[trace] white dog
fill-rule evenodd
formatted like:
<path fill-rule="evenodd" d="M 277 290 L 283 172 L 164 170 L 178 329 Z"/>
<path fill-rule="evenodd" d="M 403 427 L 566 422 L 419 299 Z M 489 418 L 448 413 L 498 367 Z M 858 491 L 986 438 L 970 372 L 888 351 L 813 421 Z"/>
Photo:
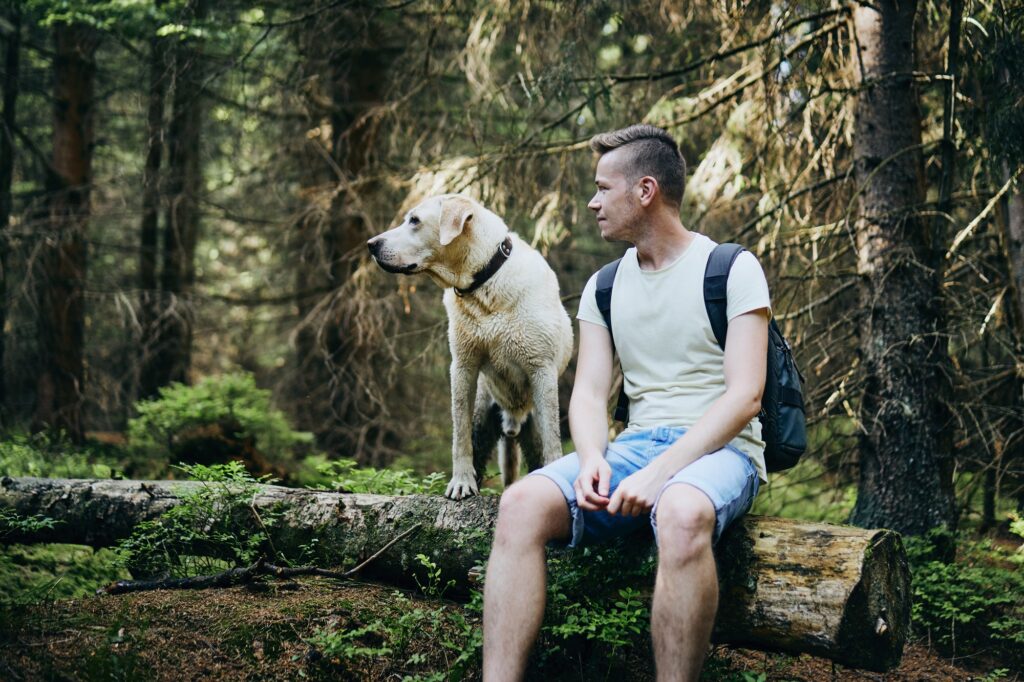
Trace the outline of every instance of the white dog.
<path fill-rule="evenodd" d="M 560 300 L 558 283 L 554 272 L 539 253 L 510 231 L 502 219 L 470 198 L 459 195 L 443 195 L 428 199 L 407 213 L 402 224 L 368 241 L 370 254 L 385 271 L 402 274 L 425 273 L 445 290 L 443 298 L 449 321 L 453 434 L 453 474 L 445 495 L 456 500 L 478 493 L 478 481 L 488 456 L 497 441 L 502 479 L 506 487 L 517 479 L 522 447 L 530 471 L 561 456 L 557 379 L 567 365 L 573 346 L 572 326 Z"/>

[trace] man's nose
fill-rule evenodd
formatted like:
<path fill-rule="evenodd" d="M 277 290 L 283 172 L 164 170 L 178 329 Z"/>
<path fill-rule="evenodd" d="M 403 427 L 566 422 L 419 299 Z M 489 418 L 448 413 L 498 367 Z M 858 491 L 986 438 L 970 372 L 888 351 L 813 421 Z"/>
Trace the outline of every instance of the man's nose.
<path fill-rule="evenodd" d="M 596 212 L 600 209 L 600 202 L 599 204 L 596 194 L 589 202 L 587 206 L 589 209 Z"/>

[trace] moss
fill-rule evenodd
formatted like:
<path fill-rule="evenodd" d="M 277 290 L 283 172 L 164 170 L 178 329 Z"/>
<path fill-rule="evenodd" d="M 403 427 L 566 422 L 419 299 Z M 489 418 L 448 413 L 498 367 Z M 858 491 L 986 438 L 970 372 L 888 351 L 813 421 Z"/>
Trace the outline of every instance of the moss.
<path fill-rule="evenodd" d="M 92 594 L 98 586 L 119 579 L 130 577 L 120 565 L 114 552 L 108 549 L 94 550 L 86 546 L 59 544 L 0 546 L 0 582 L 4 587 L 0 597 L 0 605 L 29 603 L 45 599 L 74 598 Z"/>

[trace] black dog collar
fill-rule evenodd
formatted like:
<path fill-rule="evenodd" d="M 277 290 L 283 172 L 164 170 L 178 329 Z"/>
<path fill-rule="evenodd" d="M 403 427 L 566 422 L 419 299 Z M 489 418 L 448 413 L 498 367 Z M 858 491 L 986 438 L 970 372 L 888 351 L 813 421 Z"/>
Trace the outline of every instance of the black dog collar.
<path fill-rule="evenodd" d="M 457 287 L 454 288 L 455 294 L 461 297 L 468 295 L 474 292 L 491 278 L 500 268 L 510 256 L 512 249 L 512 241 L 510 236 L 506 236 L 486 266 L 475 274 L 471 283 L 468 287 L 461 289 Z"/>

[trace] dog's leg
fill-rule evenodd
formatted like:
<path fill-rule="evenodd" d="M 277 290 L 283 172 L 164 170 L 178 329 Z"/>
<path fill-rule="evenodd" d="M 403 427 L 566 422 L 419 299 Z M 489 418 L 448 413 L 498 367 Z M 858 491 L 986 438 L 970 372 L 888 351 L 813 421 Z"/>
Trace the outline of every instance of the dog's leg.
<path fill-rule="evenodd" d="M 544 464 L 549 464 L 562 456 L 560 436 L 557 379 L 557 371 L 551 367 L 541 367 L 530 377 L 533 389 L 534 412 L 536 419 L 536 427 L 539 432 Z"/>
<path fill-rule="evenodd" d="M 478 493 L 478 487 L 473 464 L 472 429 L 472 411 L 474 407 L 479 369 L 479 361 L 471 357 L 462 357 L 453 347 L 453 360 L 451 366 L 452 418 L 453 424 L 452 477 L 445 494 L 449 498 L 459 500 Z"/>
<path fill-rule="evenodd" d="M 486 469 L 486 465 L 499 441 L 501 421 L 500 410 L 480 381 L 477 390 L 477 396 L 473 419 L 473 464 L 476 474 L 477 483 L 481 485 Z"/>
<path fill-rule="evenodd" d="M 543 455 L 543 449 L 540 440 L 535 416 L 531 413 L 524 422 L 522 426 L 518 440 L 528 471 L 533 471 L 544 466 Z"/>
<path fill-rule="evenodd" d="M 521 462 L 521 453 L 519 445 L 515 438 L 503 435 L 498 442 L 498 456 L 503 485 L 506 489 L 510 486 L 518 479 Z"/>

